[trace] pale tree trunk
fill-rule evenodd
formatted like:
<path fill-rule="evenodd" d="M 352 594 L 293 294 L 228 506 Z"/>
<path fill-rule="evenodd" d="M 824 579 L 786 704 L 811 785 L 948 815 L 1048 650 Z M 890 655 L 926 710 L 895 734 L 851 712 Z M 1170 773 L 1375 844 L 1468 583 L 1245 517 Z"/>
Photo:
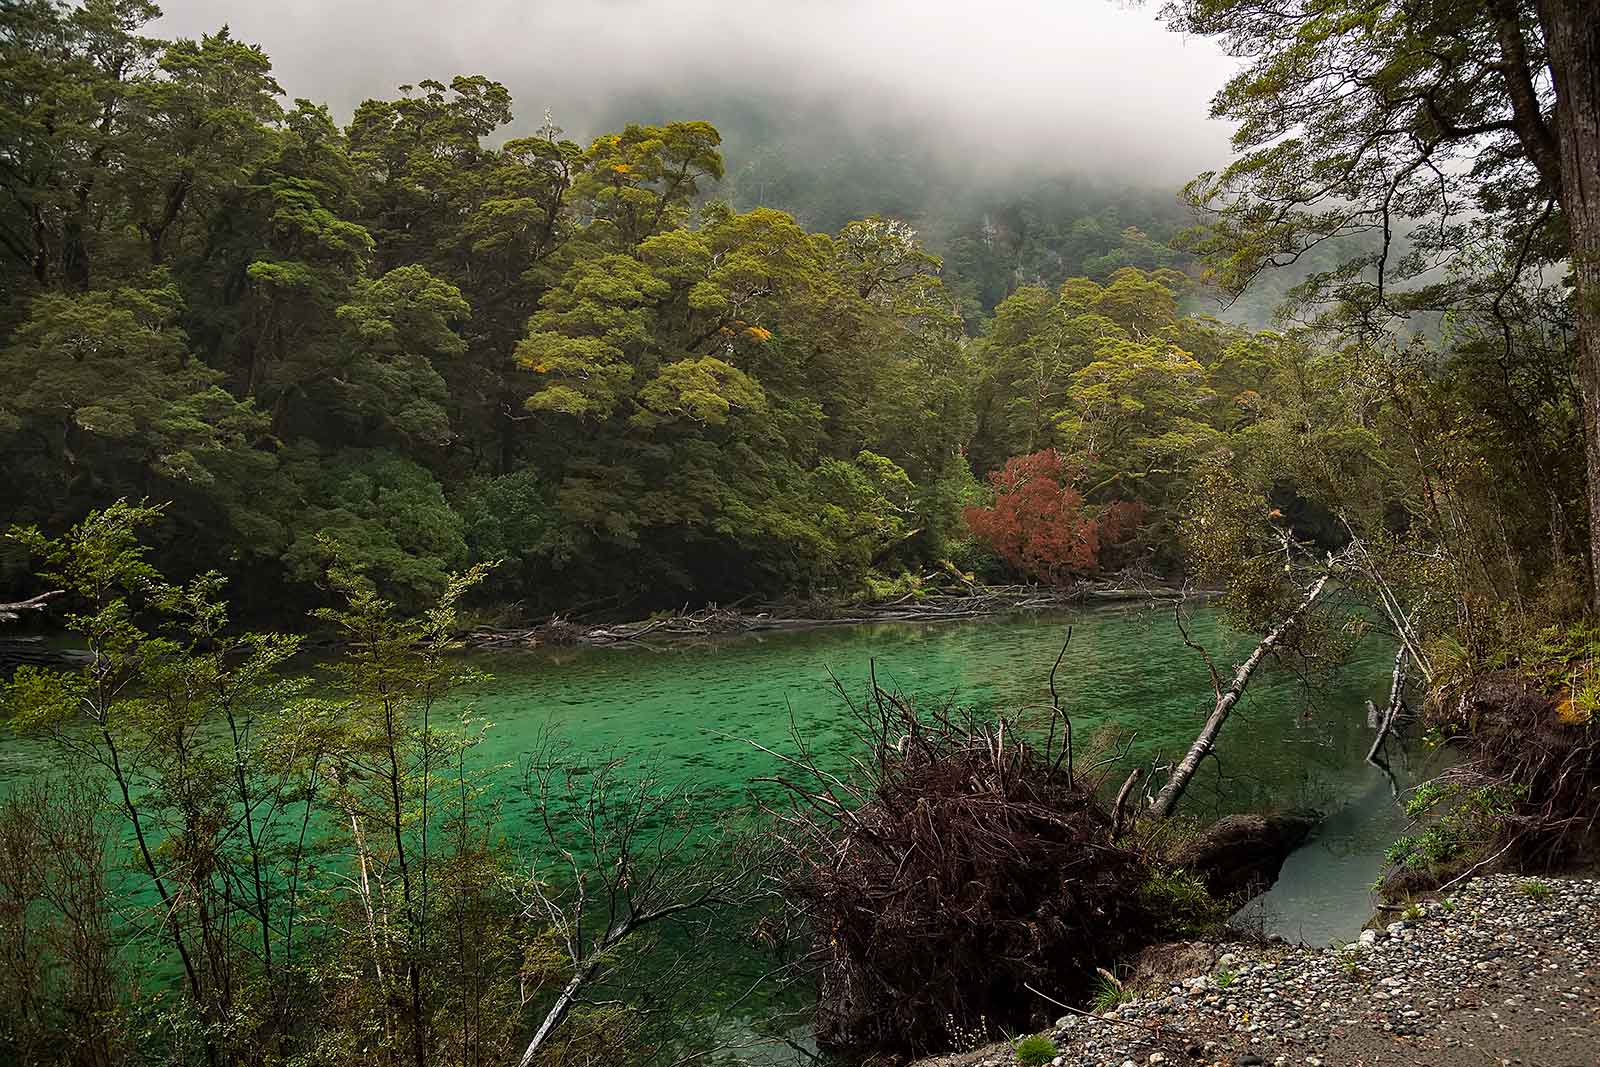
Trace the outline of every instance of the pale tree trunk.
<path fill-rule="evenodd" d="M 1330 577 L 1325 574 L 1312 585 L 1299 605 L 1263 638 L 1243 664 L 1239 666 L 1230 685 L 1218 691 L 1214 710 L 1190 749 L 1152 802 L 1151 814 L 1159 819 L 1170 815 L 1206 755 L 1212 751 L 1224 723 L 1243 694 L 1252 674 L 1262 661 L 1322 593 Z"/>
<path fill-rule="evenodd" d="M 519 1059 L 518 1067 L 530 1067 L 540 1050 L 546 1043 L 551 1035 L 565 1020 L 574 1006 L 583 987 L 592 977 L 601 959 L 597 954 L 578 968 L 549 1011 Z"/>
<path fill-rule="evenodd" d="M 1404 706 L 1403 694 L 1406 678 L 1405 666 L 1407 654 L 1407 647 L 1403 646 L 1397 652 L 1393 672 L 1390 698 L 1376 736 L 1366 757 L 1367 763 L 1376 763 L 1376 756 L 1391 731 L 1400 711 Z"/>
<path fill-rule="evenodd" d="M 1600 0 L 1540 0 L 1538 12 L 1549 58 L 1556 100 L 1555 127 L 1559 157 L 1560 201 L 1571 238 L 1571 263 L 1574 277 L 1577 325 L 1577 368 L 1582 400 L 1586 455 L 1590 558 L 1590 606 L 1600 611 Z"/>
<path fill-rule="evenodd" d="M 0 603 L 0 621 L 13 621 L 20 618 L 20 613 L 24 611 L 32 611 L 43 612 L 48 606 L 50 601 L 64 594 L 64 590 L 56 589 L 25 600 L 5 603 Z"/>

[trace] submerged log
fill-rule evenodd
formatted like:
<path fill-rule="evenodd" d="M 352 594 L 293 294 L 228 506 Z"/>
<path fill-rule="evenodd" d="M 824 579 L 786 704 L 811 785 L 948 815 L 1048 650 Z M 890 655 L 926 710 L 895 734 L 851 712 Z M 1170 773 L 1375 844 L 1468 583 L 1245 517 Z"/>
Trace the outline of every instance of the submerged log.
<path fill-rule="evenodd" d="M 1215 707 L 1190 749 L 1152 802 L 1151 814 L 1159 818 L 1170 815 L 1205 756 L 1211 752 L 1224 723 L 1243 694 L 1252 674 L 1266 656 L 1321 595 L 1331 575 L 1325 574 L 1312 585 L 1299 605 L 1264 637 L 1244 663 L 1239 666 L 1230 685 L 1225 689 L 1218 686 Z"/>
<path fill-rule="evenodd" d="M 59 666 L 80 665 L 93 661 L 93 655 L 86 650 L 54 647 L 45 643 L 41 637 L 0 638 L 0 670 L 8 671 L 20 666 Z"/>
<path fill-rule="evenodd" d="M 1269 888 L 1277 880 L 1286 857 L 1303 844 L 1322 819 L 1317 812 L 1291 812 L 1271 815 L 1235 815 L 1226 817 L 1211 825 L 1194 840 L 1176 851 L 1171 858 L 1174 864 L 1191 872 L 1204 882 L 1208 891 L 1215 897 L 1252 896 Z"/>

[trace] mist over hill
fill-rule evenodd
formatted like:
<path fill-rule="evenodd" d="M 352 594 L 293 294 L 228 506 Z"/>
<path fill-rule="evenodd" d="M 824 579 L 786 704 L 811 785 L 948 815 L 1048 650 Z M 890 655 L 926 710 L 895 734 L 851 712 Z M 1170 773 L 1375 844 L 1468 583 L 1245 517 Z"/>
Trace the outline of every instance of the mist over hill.
<path fill-rule="evenodd" d="M 1053 286 L 1080 273 L 1100 280 L 1120 266 L 1173 266 L 1185 260 L 1165 245 L 1192 220 L 1175 195 L 1185 180 L 1225 158 L 1228 126 L 1210 119 L 1199 85 L 1218 86 L 1234 65 L 1213 43 L 1173 36 L 1148 11 L 1112 3 L 1041 4 L 1007 0 L 977 10 L 963 4 L 718 2 L 714 0 L 611 0 L 581 5 L 468 0 L 443 18 L 420 0 L 381 5 L 291 0 L 266 11 L 245 4 L 171 0 L 159 25 L 172 34 L 200 34 L 227 20 L 237 35 L 263 45 L 288 96 L 327 101 L 337 115 L 421 79 L 480 73 L 508 86 L 517 116 L 499 136 L 523 136 L 550 120 L 580 144 L 628 125 L 704 119 L 720 130 L 727 175 L 704 193 L 740 207 L 769 206 L 789 212 L 807 229 L 834 232 L 850 220 L 878 214 L 907 220 L 945 261 L 947 279 L 970 326 L 1021 285 Z"/>

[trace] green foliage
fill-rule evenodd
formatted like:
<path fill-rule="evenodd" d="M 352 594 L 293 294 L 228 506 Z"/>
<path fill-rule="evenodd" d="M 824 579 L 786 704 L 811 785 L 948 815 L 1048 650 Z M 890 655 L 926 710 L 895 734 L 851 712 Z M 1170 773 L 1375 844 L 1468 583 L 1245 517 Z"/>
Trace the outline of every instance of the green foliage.
<path fill-rule="evenodd" d="M 578 966 L 563 924 L 592 921 L 583 908 L 552 913 L 554 888 L 515 870 L 482 768 L 469 757 L 486 727 L 443 700 L 457 687 L 478 677 L 457 659 L 460 600 L 487 574 L 482 565 L 448 577 L 428 608 L 402 612 L 334 545 L 324 579 L 344 603 L 317 613 L 343 640 L 318 696 L 284 670 L 300 649 L 297 636 L 233 631 L 220 577 L 208 572 L 180 585 L 163 580 L 139 536 L 161 518 L 160 509 L 121 502 L 91 514 L 59 539 L 25 527 L 12 534 L 41 560 L 41 573 L 71 596 L 69 625 L 94 655 L 83 667 L 21 670 L 0 695 L 8 726 L 54 745 L 69 773 L 62 787 L 20 788 L 0 808 L 0 950 L 27 965 L 5 969 L 0 1047 L 32 1061 L 65 1033 L 85 1056 L 156 1053 L 196 1062 L 232 1062 L 267 1053 L 274 1062 L 349 1062 L 372 1055 L 470 1063 L 527 1036 L 527 1013 L 549 1011 Z M 669 810 L 647 785 L 607 778 L 595 869 L 627 886 L 628 900 L 663 916 L 679 913 L 675 869 L 661 859 L 669 843 L 628 851 L 639 819 Z M 585 1062 L 650 1043 L 634 1010 L 611 1005 L 559 1016 L 541 1062 Z M 636 965 L 649 940 L 625 941 L 613 910 L 603 962 Z M 526 925 L 530 914 L 549 918 L 549 928 Z M 129 929 L 139 950 L 123 954 Z"/>
<path fill-rule="evenodd" d="M 1527 879 L 1519 882 L 1519 889 L 1526 895 L 1536 901 L 1542 901 L 1548 899 L 1553 893 L 1551 886 L 1538 879 Z"/>
<path fill-rule="evenodd" d="M 1156 920 L 1173 939 L 1200 937 L 1211 933 L 1226 923 L 1234 910 L 1228 902 L 1212 896 L 1202 881 L 1187 871 L 1158 867 L 1153 869 L 1148 879 L 1139 891 L 1141 900 Z"/>
<path fill-rule="evenodd" d="M 845 597 L 944 565 L 1001 579 L 1006 571 L 968 536 L 963 511 L 989 502 L 981 478 L 1021 451 L 1068 449 L 1092 521 L 1117 502 L 1138 502 L 1141 519 L 1108 559 L 1174 567 L 1171 533 L 1198 461 L 1236 428 L 1219 415 L 1211 364 L 1236 333 L 1180 311 L 1193 286 L 1160 239 L 1174 227 L 1151 202 L 1097 206 L 1087 189 L 1022 192 L 1015 212 L 963 200 L 931 222 L 951 257 L 939 257 L 893 204 L 868 204 L 812 233 L 793 215 L 747 200 L 744 162 L 724 202 L 709 198 L 725 170 L 720 131 L 704 121 L 629 125 L 580 147 L 547 120 L 531 135 L 496 143 L 514 110 L 506 87 L 480 75 L 424 81 L 360 105 L 342 130 L 325 107 L 301 99 L 285 107 L 266 56 L 226 32 L 174 43 L 139 35 L 149 5 L 99 0 L 79 10 L 32 4 L 7 42 L 6 118 L 25 180 L 5 232 L 32 235 L 11 253 L 19 280 L 0 323 L 0 369 L 14 386 L 0 401 L 6 472 L 34 490 L 0 505 L 0 517 L 55 531 L 122 496 L 173 501 L 155 535 L 156 559 L 214 564 L 255 604 L 317 603 L 334 542 L 398 603 L 416 608 L 444 590 L 447 574 L 475 560 L 503 560 L 488 593 L 545 612 L 585 601 L 653 606 L 791 594 Z M 999 218 L 995 239 L 979 243 L 961 213 Z M 1220 371 L 1230 389 L 1255 365 L 1241 354 Z M 61 104 L 51 113 L 28 86 L 52 86 Z M 998 268 L 1018 251 L 1031 268 Z M 998 300 L 992 325 L 968 337 Z"/>
<path fill-rule="evenodd" d="M 0 353 L 0 371 L 13 386 L 0 403 L 0 432 L 17 452 L 11 463 L 34 462 L 45 478 L 38 495 L 70 506 L 80 496 L 73 490 L 86 479 L 113 494 L 158 485 L 169 495 L 210 485 L 228 470 L 229 460 L 249 462 L 248 448 L 265 423 L 250 401 L 234 399 L 222 386 L 223 376 L 195 359 L 181 326 L 182 297 L 171 283 L 153 287 L 112 289 L 82 294 L 47 293 L 32 301 L 28 315 Z"/>
<path fill-rule="evenodd" d="M 1110 1011 L 1135 998 L 1137 994 L 1132 990 L 1109 975 L 1101 974 L 1095 984 L 1091 1003 L 1096 1012 Z"/>
<path fill-rule="evenodd" d="M 1407 804 L 1407 816 L 1415 822 L 1425 823 L 1419 831 L 1401 836 L 1385 851 L 1388 865 L 1411 871 L 1434 874 L 1450 870 L 1483 855 L 1496 839 L 1518 801 L 1526 796 L 1526 787 L 1503 783 L 1475 786 L 1439 779 L 1420 785 Z"/>
<path fill-rule="evenodd" d="M 1186 254 L 1169 247 L 1180 212 L 1158 198 L 1039 176 L 974 186 L 939 162 L 830 127 L 826 138 L 788 139 L 755 109 L 733 114 L 736 146 L 708 121 L 627 123 L 580 146 L 547 119 L 525 136 L 501 140 L 515 113 L 508 88 L 480 74 L 424 80 L 358 106 L 343 129 L 323 105 L 283 98 L 266 55 L 226 31 L 180 42 L 144 35 L 155 8 L 138 0 L 14 5 L 0 77 L 0 117 L 15 176 L 0 214 L 7 300 L 0 318 L 0 444 L 9 481 L 30 487 L 0 504 L 0 519 L 58 532 L 120 497 L 172 501 L 155 534 L 155 559 L 218 567 L 253 604 L 324 602 L 325 542 L 339 540 L 396 603 L 420 606 L 471 560 L 505 559 L 481 594 L 540 614 L 586 603 L 650 608 L 786 594 L 847 598 L 874 584 L 945 569 L 1001 581 L 1017 574 L 969 535 L 963 514 L 992 504 L 984 479 L 1017 457 L 1058 450 L 1086 520 L 1121 531 L 1096 564 L 1225 586 L 1237 620 L 1254 628 L 1283 609 L 1296 585 L 1281 567 L 1285 539 L 1321 554 L 1361 536 L 1373 562 L 1348 590 L 1416 610 L 1416 626 L 1450 678 L 1581 609 L 1582 424 L 1561 293 L 1508 279 L 1495 234 L 1523 237 L 1529 265 L 1559 259 L 1560 226 L 1529 192 L 1486 200 L 1479 216 L 1431 229 L 1438 197 L 1426 166 L 1403 173 L 1392 207 L 1415 222 L 1391 241 L 1392 279 L 1459 248 L 1450 279 L 1375 288 L 1371 193 L 1383 167 L 1351 177 L 1352 215 L 1304 200 L 1303 175 L 1374 149 L 1320 104 L 1319 48 L 1368 61 L 1398 92 L 1442 61 L 1422 45 L 1482 24 L 1463 8 L 1397 21 L 1329 8 L 1300 23 L 1240 2 L 1173 5 L 1171 18 L 1197 32 L 1232 34 L 1252 66 L 1216 102 L 1241 121 L 1239 161 L 1189 189 L 1214 225 L 1190 238 L 1225 290 L 1290 257 L 1332 332 L 1254 333 L 1190 312 L 1205 293 Z M 1420 120 L 1365 82 L 1353 104 L 1382 141 Z M 1600 703 L 1596 672 L 1573 660 L 1560 683 L 1580 719 Z M 1471 127 L 1486 87 L 1435 101 Z M 1280 105 L 1306 109 L 1305 137 L 1281 139 Z M 1427 310 L 1422 331 L 1374 329 L 1385 317 Z M 1483 193 L 1485 176 L 1452 176 Z"/>
<path fill-rule="evenodd" d="M 309 582 L 317 579 L 336 556 L 346 559 L 414 607 L 444 592 L 450 571 L 466 563 L 467 549 L 461 517 L 450 507 L 438 482 L 420 465 L 390 451 L 345 449 L 329 457 L 308 449 L 297 449 L 284 456 L 285 489 L 298 494 L 303 510 L 289 515 L 293 523 L 282 532 L 287 540 L 280 557 L 290 575 Z"/>
<path fill-rule="evenodd" d="M 1015 1043 L 1014 1050 L 1017 1067 L 1043 1067 L 1056 1057 L 1058 1051 L 1053 1041 L 1047 1035 L 1031 1035 L 1022 1038 Z"/>

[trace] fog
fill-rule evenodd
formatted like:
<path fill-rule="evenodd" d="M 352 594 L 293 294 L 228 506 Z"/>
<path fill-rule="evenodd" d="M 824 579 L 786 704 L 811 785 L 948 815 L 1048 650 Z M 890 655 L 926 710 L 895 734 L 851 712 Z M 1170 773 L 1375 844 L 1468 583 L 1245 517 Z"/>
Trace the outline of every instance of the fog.
<path fill-rule="evenodd" d="M 842 136 L 915 139 L 948 162 L 980 172 L 1046 170 L 1147 185 L 1173 185 L 1224 158 L 1228 129 L 1207 117 L 1209 98 L 1235 67 L 1210 41 L 1183 39 L 1157 23 L 1154 4 L 1131 5 L 1101 0 L 803 0 L 282 0 L 164 0 L 165 16 L 155 29 L 164 36 L 195 36 L 229 23 L 235 35 L 266 49 L 287 95 L 329 103 L 342 118 L 363 98 L 394 96 L 400 84 L 478 72 L 505 83 L 515 97 L 519 132 L 538 126 L 546 109 L 580 141 L 628 121 L 703 117 L 725 122 L 734 111 L 757 112 L 781 135 L 837 127 Z"/>

